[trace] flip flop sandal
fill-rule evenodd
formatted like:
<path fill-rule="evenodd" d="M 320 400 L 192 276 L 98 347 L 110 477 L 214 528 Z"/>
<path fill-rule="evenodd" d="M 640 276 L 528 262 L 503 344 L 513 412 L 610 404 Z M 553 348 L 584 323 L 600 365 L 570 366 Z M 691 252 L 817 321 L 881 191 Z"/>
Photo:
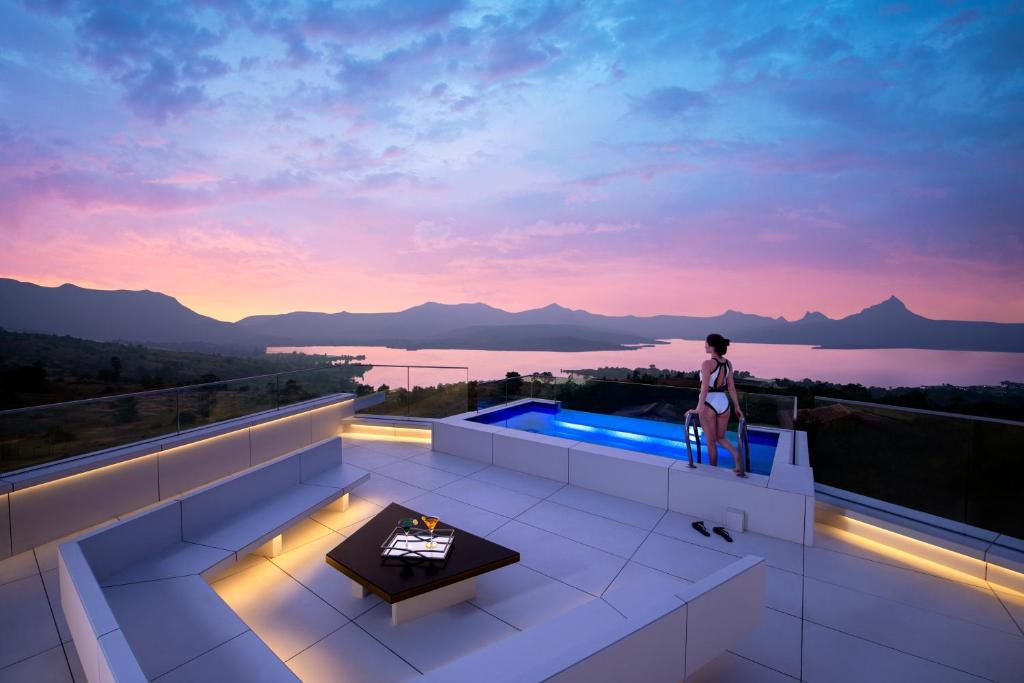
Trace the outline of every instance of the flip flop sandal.
<path fill-rule="evenodd" d="M 697 531 L 701 534 L 706 537 L 710 537 L 711 534 L 707 530 L 703 521 L 692 522 L 691 526 Z"/>
<path fill-rule="evenodd" d="M 720 526 L 715 526 L 717 527 L 713 527 L 713 532 L 718 535 L 725 539 L 728 542 L 732 544 L 733 540 L 731 536 L 725 528 Z"/>

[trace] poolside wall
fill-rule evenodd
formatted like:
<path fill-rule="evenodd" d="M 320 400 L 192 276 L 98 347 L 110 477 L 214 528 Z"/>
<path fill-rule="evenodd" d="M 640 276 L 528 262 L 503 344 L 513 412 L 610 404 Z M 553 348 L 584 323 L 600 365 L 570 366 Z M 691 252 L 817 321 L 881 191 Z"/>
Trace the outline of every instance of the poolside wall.
<path fill-rule="evenodd" d="M 777 456 L 770 476 L 752 475 L 739 480 L 730 471 L 705 465 L 689 468 L 686 462 L 665 457 L 468 421 L 465 414 L 437 421 L 433 425 L 432 446 L 434 450 L 543 477 L 701 518 L 711 522 L 725 524 L 727 508 L 745 511 L 748 530 L 806 545 L 813 545 L 815 502 L 813 474 L 809 466 L 785 462 Z M 780 432 L 779 454 L 791 452 L 793 432 Z M 806 439 L 796 440 L 795 463 L 807 462 Z"/>
<path fill-rule="evenodd" d="M 62 461 L 44 467 L 9 474 L 0 479 L 0 559 L 16 554 L 200 486 L 339 433 L 343 420 L 355 412 L 352 394 L 338 394 L 288 406 L 278 411 L 256 414 L 190 430 L 175 435 Z"/>

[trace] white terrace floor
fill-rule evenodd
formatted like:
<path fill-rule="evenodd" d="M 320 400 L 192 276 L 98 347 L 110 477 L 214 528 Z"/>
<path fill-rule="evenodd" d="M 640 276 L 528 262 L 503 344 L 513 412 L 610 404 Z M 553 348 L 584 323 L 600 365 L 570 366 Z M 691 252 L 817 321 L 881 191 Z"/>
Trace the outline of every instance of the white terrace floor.
<path fill-rule="evenodd" d="M 599 599 L 612 586 L 635 581 L 672 583 L 700 578 L 744 553 L 759 554 L 768 560 L 767 605 L 761 627 L 694 677 L 700 681 L 1024 681 L 1024 595 L 998 595 L 985 583 L 911 558 L 871 548 L 829 527 L 818 525 L 816 545 L 810 548 L 749 533 L 737 535 L 732 546 L 717 537 L 705 539 L 690 528 L 690 517 L 431 451 L 428 447 L 406 443 L 346 440 L 344 460 L 374 471 L 346 512 L 326 508 L 285 535 L 285 553 L 271 560 L 255 556 L 212 584 L 220 595 L 285 662 L 305 681 L 402 681 L 585 601 Z M 476 600 L 398 627 L 390 627 L 388 607 L 375 598 L 352 599 L 347 580 L 324 563 L 324 554 L 389 501 L 401 502 L 521 551 L 522 562 L 479 579 Z M 0 562 L 0 681 L 84 681 L 58 602 L 54 543 Z M 168 624 L 169 638 L 188 638 Z"/>

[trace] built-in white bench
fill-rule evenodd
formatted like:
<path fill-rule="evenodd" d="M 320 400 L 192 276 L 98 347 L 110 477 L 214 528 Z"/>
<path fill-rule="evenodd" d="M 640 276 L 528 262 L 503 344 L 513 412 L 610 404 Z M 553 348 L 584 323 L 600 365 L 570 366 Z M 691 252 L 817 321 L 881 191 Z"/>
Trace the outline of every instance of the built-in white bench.
<path fill-rule="evenodd" d="M 555 681 L 596 683 L 617 681 L 676 682 L 685 679 L 740 640 L 760 623 L 764 608 L 765 564 L 762 558 L 747 556 L 676 593 L 653 589 L 638 583 L 608 592 L 603 600 L 595 599 L 431 672 L 421 680 L 427 683 Z"/>
<path fill-rule="evenodd" d="M 381 401 L 380 393 L 355 399 L 352 394 L 334 394 L 267 411 L 255 413 L 155 438 L 0 475 L 0 559 L 61 539 L 164 500 L 170 500 L 190 490 L 253 467 L 340 433 L 342 421 L 352 415 L 356 406 Z"/>
<path fill-rule="evenodd" d="M 290 671 L 214 592 L 204 577 L 216 574 L 262 546 L 273 548 L 283 530 L 327 504 L 342 497 L 371 476 L 365 470 L 343 463 L 340 437 L 333 437 L 155 506 L 59 546 L 59 572 L 61 603 L 88 681 L 159 681 L 297 680 Z"/>

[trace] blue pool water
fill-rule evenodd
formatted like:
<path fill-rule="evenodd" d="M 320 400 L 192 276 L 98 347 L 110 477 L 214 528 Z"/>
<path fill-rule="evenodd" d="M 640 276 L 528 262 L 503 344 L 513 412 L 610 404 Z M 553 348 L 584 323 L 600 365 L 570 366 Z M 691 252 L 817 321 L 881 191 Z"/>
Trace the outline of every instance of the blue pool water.
<path fill-rule="evenodd" d="M 529 402 L 468 418 L 470 421 L 554 436 L 685 460 L 687 455 L 683 424 L 562 409 L 554 404 Z M 766 475 L 770 474 L 779 434 L 748 429 L 750 445 L 750 471 Z M 718 466 L 733 468 L 732 456 L 720 447 Z M 702 434 L 701 445 L 704 462 L 708 460 Z M 727 432 L 734 446 L 737 442 L 736 432 Z"/>

